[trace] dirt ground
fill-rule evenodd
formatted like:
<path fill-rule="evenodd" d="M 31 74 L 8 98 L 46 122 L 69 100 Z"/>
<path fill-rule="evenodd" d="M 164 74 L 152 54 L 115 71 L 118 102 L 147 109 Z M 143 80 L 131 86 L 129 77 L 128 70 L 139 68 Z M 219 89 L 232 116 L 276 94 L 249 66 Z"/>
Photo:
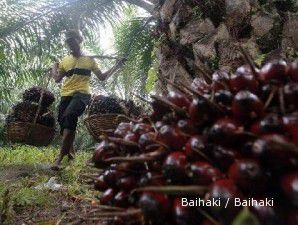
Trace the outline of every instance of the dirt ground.
<path fill-rule="evenodd" d="M 21 225 L 48 225 L 71 224 L 99 224 L 89 220 L 87 214 L 90 210 L 92 205 L 91 203 L 96 204 L 96 199 L 88 199 L 78 196 L 72 196 L 62 191 L 51 193 L 52 203 L 41 206 L 29 206 L 31 207 L 14 206 L 13 211 L 13 222 L 8 222 L 8 224 Z M 0 182 L 7 184 L 8 187 L 12 186 L 22 178 L 28 178 L 26 179 L 34 178 L 37 174 L 39 175 L 55 176 L 57 172 L 51 170 L 49 165 L 39 164 L 41 165 L 13 165 L 0 167 Z M 82 186 L 84 182 L 91 182 L 91 180 L 82 180 Z M 93 189 L 91 185 L 89 189 Z"/>
<path fill-rule="evenodd" d="M 0 177 L 0 182 L 7 182 L 11 183 L 25 177 L 31 177 L 35 175 L 36 173 L 48 175 L 55 175 L 55 171 L 54 171 L 50 169 L 50 165 L 40 164 L 38 165 L 14 165 L 4 166 L 0 167 L 0 172 L 1 170 Z"/>

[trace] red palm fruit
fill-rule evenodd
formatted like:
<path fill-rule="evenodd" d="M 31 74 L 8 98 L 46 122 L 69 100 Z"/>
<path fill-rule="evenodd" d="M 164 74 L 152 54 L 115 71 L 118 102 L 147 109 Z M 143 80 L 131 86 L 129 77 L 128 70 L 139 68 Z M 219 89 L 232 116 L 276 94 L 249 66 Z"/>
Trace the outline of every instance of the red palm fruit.
<path fill-rule="evenodd" d="M 265 133 L 283 133 L 284 131 L 284 127 L 281 118 L 277 117 L 279 116 L 275 114 L 270 114 L 265 117 L 265 118 L 260 121 L 260 133 L 264 134 Z"/>
<path fill-rule="evenodd" d="M 199 185 L 208 185 L 212 183 L 217 180 L 222 179 L 224 176 L 218 169 L 214 167 L 210 164 L 206 162 L 202 161 L 199 161 L 192 164 L 191 164 L 190 168 L 190 172 L 189 176 L 190 176 L 194 184 Z"/>
<path fill-rule="evenodd" d="M 259 135 L 263 134 L 274 133 L 283 133 L 285 129 L 284 128 L 283 122 L 281 118 L 278 115 L 274 114 L 267 114 L 264 119 L 261 120 L 254 123 L 251 128 L 251 132 L 252 132 Z"/>
<path fill-rule="evenodd" d="M 211 86 L 213 91 L 226 90 L 228 88 L 229 80 L 229 75 L 226 71 L 222 71 L 218 70 L 219 71 L 215 71 L 212 76 L 212 84 Z"/>
<path fill-rule="evenodd" d="M 154 144 L 155 144 L 156 134 L 153 132 L 147 132 L 149 133 L 145 133 L 141 135 L 138 141 L 138 143 L 142 151 L 144 151 L 145 150 L 147 146 Z"/>
<path fill-rule="evenodd" d="M 267 84 L 262 85 L 261 90 L 261 95 L 260 97 L 263 102 L 267 102 L 267 101 L 272 93 L 274 93 L 273 97 L 269 105 L 270 106 L 274 106 L 279 104 L 279 95 L 277 93 L 278 87 L 276 85 L 269 83 Z"/>
<path fill-rule="evenodd" d="M 278 60 L 274 60 L 265 64 L 260 70 L 259 72 L 259 76 L 261 80 L 268 81 L 278 81 L 276 82 L 285 81 L 287 78 L 287 73 L 288 71 L 287 64 L 284 60 L 280 59 Z"/>
<path fill-rule="evenodd" d="M 287 83 L 289 84 L 285 85 L 283 89 L 285 102 L 286 106 L 287 109 L 293 111 L 298 109 L 298 84 L 296 83 Z"/>
<path fill-rule="evenodd" d="M 231 92 L 227 90 L 220 90 L 215 93 L 214 99 L 216 103 L 222 106 L 229 107 L 231 106 L 233 98 L 233 96 Z"/>
<path fill-rule="evenodd" d="M 186 159 L 186 155 L 182 152 L 178 151 L 174 152 L 172 152 L 172 153 L 168 155 L 163 164 L 162 170 L 165 177 L 167 179 L 172 183 L 178 183 L 178 184 L 187 182 L 187 173 L 186 168 L 187 170 L 188 163 Z"/>
<path fill-rule="evenodd" d="M 191 85 L 192 88 L 197 91 L 202 93 L 205 92 L 209 92 L 210 90 L 210 85 L 202 78 L 197 77 L 197 78 L 194 79 Z"/>
<path fill-rule="evenodd" d="M 260 126 L 260 122 L 262 121 L 257 121 L 253 123 L 250 128 L 250 132 L 251 132 L 258 135 L 261 133 Z"/>
<path fill-rule="evenodd" d="M 264 106 L 257 96 L 252 93 L 248 91 L 239 91 L 234 98 L 232 105 L 232 111 L 234 118 L 240 121 L 245 122 L 246 122 L 262 117 L 264 113 Z"/>
<path fill-rule="evenodd" d="M 235 93 L 239 92 L 240 91 L 247 90 L 253 93 L 257 93 L 259 85 L 257 80 L 255 78 L 251 69 L 248 65 L 244 65 L 244 66 L 239 67 L 234 74 L 233 73 L 230 79 L 230 84 L 231 90 Z"/>
<path fill-rule="evenodd" d="M 192 136 L 188 141 L 185 146 L 184 150 L 186 155 L 189 160 L 194 161 L 203 159 L 201 154 L 199 153 L 204 153 L 205 151 L 205 147 L 206 147 L 202 136 L 198 136 L 198 135 L 196 136 Z"/>
<path fill-rule="evenodd" d="M 131 132 L 132 126 L 132 124 L 131 123 L 127 123 L 124 122 L 120 123 L 114 132 L 114 135 L 117 137 L 124 137 L 130 130 Z"/>
<path fill-rule="evenodd" d="M 265 134 L 261 136 L 261 138 L 267 141 L 271 141 L 273 139 L 278 139 L 283 142 L 287 142 L 289 141 L 287 137 L 283 135 L 279 134 L 272 133 L 270 134 Z"/>
<path fill-rule="evenodd" d="M 196 77 L 192 82 L 191 87 L 196 90 L 203 92 L 209 92 L 210 88 L 210 86 L 206 81 L 206 80 L 200 77 Z"/>
<path fill-rule="evenodd" d="M 103 175 L 100 175 L 99 177 L 95 179 L 94 184 L 95 189 L 101 191 L 103 191 L 107 189 L 108 187 L 108 186 L 105 182 L 103 178 Z"/>
<path fill-rule="evenodd" d="M 237 160 L 230 166 L 228 174 L 230 179 L 234 181 L 234 182 L 243 192 L 252 194 L 253 193 L 259 193 L 264 191 L 266 183 L 266 178 L 264 173 L 260 165 L 256 160 L 250 159 L 239 159 L 241 160 Z"/>
<path fill-rule="evenodd" d="M 283 136 L 275 134 L 270 134 L 262 136 L 262 139 L 257 139 L 253 144 L 251 150 L 251 155 L 257 159 L 261 160 L 262 164 L 272 169 L 276 169 L 278 170 L 282 169 L 291 168 L 294 164 L 295 166 L 295 157 L 296 157 L 292 152 L 285 149 L 281 146 L 272 144 L 270 141 L 277 138 L 283 142 L 287 142 L 288 140 Z"/>
<path fill-rule="evenodd" d="M 281 187 L 286 197 L 291 201 L 293 205 L 298 206 L 298 173 L 296 170 L 295 172 L 291 172 L 282 177 L 281 182 Z"/>
<path fill-rule="evenodd" d="M 226 170 L 233 164 L 236 159 L 240 158 L 240 154 L 237 152 L 227 148 L 221 146 L 215 145 L 217 146 L 210 147 L 212 148 L 208 151 L 211 156 L 212 159 L 214 159 L 221 169 Z"/>
<path fill-rule="evenodd" d="M 105 171 L 103 175 L 104 182 L 110 186 L 110 187 L 114 187 L 116 186 L 116 182 L 122 177 L 125 175 L 124 172 L 117 170 L 113 169 L 109 169 Z"/>
<path fill-rule="evenodd" d="M 150 117 L 151 117 L 151 119 L 155 121 L 160 120 L 161 120 L 163 116 L 171 112 L 171 109 L 169 107 L 157 100 L 153 100 L 153 102 L 151 104 L 153 111 L 153 112 Z"/>
<path fill-rule="evenodd" d="M 148 172 L 140 178 L 139 182 L 139 186 L 161 186 L 166 184 L 166 180 L 164 178 L 163 174 L 160 173 L 161 170 L 157 172 Z"/>
<path fill-rule="evenodd" d="M 118 192 L 115 196 L 113 201 L 113 205 L 115 205 L 117 207 L 127 208 L 129 205 L 129 200 L 128 202 L 129 194 L 124 191 L 122 191 Z"/>
<path fill-rule="evenodd" d="M 289 65 L 288 72 L 289 77 L 293 80 L 291 81 L 293 81 L 297 83 L 298 81 L 298 60 L 297 60 L 293 62 Z"/>
<path fill-rule="evenodd" d="M 152 171 L 156 171 L 157 172 L 162 170 L 162 163 L 159 161 L 155 161 L 150 164 L 150 168 Z"/>
<path fill-rule="evenodd" d="M 197 225 L 199 221 L 199 218 L 192 209 L 192 208 L 188 206 L 184 206 L 182 203 L 182 199 L 181 197 L 179 198 L 175 198 L 173 201 L 173 205 L 172 212 L 175 224 L 178 225 Z"/>
<path fill-rule="evenodd" d="M 124 140 L 126 141 L 133 142 L 137 143 L 139 138 L 135 133 L 129 132 L 124 136 Z"/>
<path fill-rule="evenodd" d="M 214 123 L 208 132 L 208 141 L 210 141 L 217 144 L 225 145 L 229 146 L 233 143 L 235 143 L 235 137 L 238 130 L 239 132 L 239 127 L 236 122 L 232 119 L 226 117 L 218 120 Z"/>
<path fill-rule="evenodd" d="M 296 208 L 297 209 L 292 209 L 288 214 L 287 219 L 287 223 L 288 221 L 287 225 L 297 225 L 298 223 L 298 209 Z"/>
<path fill-rule="evenodd" d="M 105 191 L 104 191 L 100 197 L 100 203 L 103 205 L 112 205 L 114 198 L 114 197 L 116 193 L 114 189 L 110 188 L 108 189 Z"/>
<path fill-rule="evenodd" d="M 283 123 L 287 131 L 290 135 L 291 141 L 297 144 L 298 146 L 298 112 L 294 112 L 296 113 L 289 114 L 284 116 L 283 119 Z"/>
<path fill-rule="evenodd" d="M 272 206 L 267 205 L 263 206 L 256 204 L 254 204 L 251 208 L 250 206 L 251 211 L 256 215 L 259 221 L 262 225 L 283 225 L 283 222 L 282 224 L 279 217 L 277 214 L 276 209 Z M 257 199 L 258 201 L 263 199 Z"/>
<path fill-rule="evenodd" d="M 149 124 L 143 123 L 138 123 L 134 125 L 132 129 L 132 131 L 135 135 L 139 136 L 145 133 L 147 133 L 153 131 L 153 127 Z"/>
<path fill-rule="evenodd" d="M 129 191 L 135 188 L 137 183 L 137 179 L 133 176 L 125 176 L 127 177 L 123 177 L 118 180 L 117 181 L 116 183 L 118 188 L 126 191 Z"/>
<path fill-rule="evenodd" d="M 187 138 L 183 133 L 182 134 L 178 128 L 167 125 L 164 125 L 160 130 L 158 139 L 171 148 L 171 150 L 178 150 L 182 149 L 187 140 Z"/>
<path fill-rule="evenodd" d="M 116 152 L 116 148 L 117 148 L 115 144 L 111 143 L 107 142 L 109 141 L 104 140 L 97 146 L 92 158 L 92 160 L 95 164 L 95 166 L 100 168 L 101 167 L 105 165 L 104 159 L 105 160 L 107 160 L 109 158 L 113 157 L 117 155 Z"/>
<path fill-rule="evenodd" d="M 170 210 L 170 201 L 168 197 L 164 194 L 151 192 L 144 192 L 141 196 L 139 200 L 139 205 L 141 208 L 144 214 L 146 221 L 150 221 L 152 225 L 153 224 L 159 225 L 160 224 L 164 224 L 166 218 L 169 214 Z"/>
<path fill-rule="evenodd" d="M 155 124 L 155 128 L 158 130 L 160 130 L 161 127 L 165 125 L 162 121 L 157 121 Z"/>
<path fill-rule="evenodd" d="M 222 219 L 225 223 L 226 224 L 230 224 L 230 223 L 235 217 L 239 212 L 241 209 L 241 207 L 236 207 L 233 203 L 235 198 L 242 198 L 242 195 L 237 187 L 234 183 L 234 182 L 228 179 L 222 179 L 214 182 L 211 186 L 209 191 L 206 195 L 206 199 L 209 199 L 220 200 L 221 203 L 220 206 L 214 206 L 210 207 L 211 212 L 216 216 Z M 225 206 L 227 201 L 230 201 L 230 205 L 229 203 L 226 208 Z"/>
<path fill-rule="evenodd" d="M 186 96 L 186 95 L 181 93 L 177 91 L 170 91 L 167 96 L 168 97 L 166 97 L 168 101 L 169 101 L 175 105 L 181 108 L 186 108 L 187 110 L 190 104 L 190 101 L 189 100 Z"/>
<path fill-rule="evenodd" d="M 219 113 L 205 98 L 199 97 L 197 98 L 193 98 L 193 100 L 189 108 L 189 113 L 190 119 L 194 125 L 199 126 L 200 126 L 206 122 L 216 119 L 218 117 Z"/>
<path fill-rule="evenodd" d="M 178 127 L 183 133 L 191 135 L 195 134 L 197 132 L 192 122 L 190 121 L 192 120 L 186 119 L 182 120 L 179 120 L 177 124 Z"/>

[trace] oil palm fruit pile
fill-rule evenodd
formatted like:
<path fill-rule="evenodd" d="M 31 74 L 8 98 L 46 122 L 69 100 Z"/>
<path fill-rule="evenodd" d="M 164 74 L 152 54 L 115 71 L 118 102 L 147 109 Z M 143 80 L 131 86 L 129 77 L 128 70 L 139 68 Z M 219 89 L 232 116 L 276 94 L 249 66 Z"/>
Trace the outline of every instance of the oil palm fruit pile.
<path fill-rule="evenodd" d="M 94 183 L 94 188 L 102 192 L 100 198 L 101 204 L 127 208 L 142 208 L 146 224 L 193 225 L 228 225 L 232 224 L 291 225 L 298 225 L 298 107 L 298 61 L 290 63 L 280 59 L 269 62 L 260 68 L 251 65 L 243 65 L 233 72 L 217 71 L 211 75 L 205 74 L 207 79 L 196 78 L 190 87 L 166 81 L 174 88 L 165 96 L 152 96 L 153 113 L 136 121 L 119 124 L 112 137 L 104 137 L 95 150 L 93 160 L 95 166 L 102 169 Z M 127 224 L 118 218 L 117 224 Z"/>
<path fill-rule="evenodd" d="M 100 95 L 94 97 L 91 103 L 90 109 L 89 111 L 90 115 L 99 114 L 107 114 L 112 113 L 119 114 L 123 114 L 123 110 L 118 99 L 114 97 Z"/>
<path fill-rule="evenodd" d="M 27 89 L 23 94 L 23 101 L 27 101 L 32 102 L 39 103 L 42 91 L 44 91 L 43 96 L 41 103 L 42 107 L 47 108 L 51 105 L 55 100 L 54 94 L 49 91 L 44 89 L 40 87 L 34 86 L 34 87 Z"/>
<path fill-rule="evenodd" d="M 91 115 L 98 114 L 125 114 L 134 116 L 138 116 L 142 113 L 141 112 L 140 108 L 135 105 L 133 101 L 129 100 L 129 101 L 122 100 L 115 97 L 106 96 L 100 95 L 93 97 L 89 111 L 90 116 Z"/>
<path fill-rule="evenodd" d="M 50 127 L 55 127 L 55 118 L 53 112 L 49 111 L 48 107 L 55 101 L 54 94 L 49 91 L 43 89 L 39 87 L 33 87 L 26 90 L 23 94 L 23 101 L 18 103 L 12 107 L 12 112 L 6 117 L 6 123 L 19 122 L 26 122 L 30 123 L 34 122 L 39 106 L 39 100 L 43 90 L 43 97 L 41 101 L 41 105 L 39 114 L 37 117 L 37 123 Z"/>
<path fill-rule="evenodd" d="M 134 102 L 135 101 L 129 100 L 121 100 L 122 104 L 123 108 L 124 106 L 125 114 L 132 117 L 139 117 L 143 112 L 142 108 L 141 107 L 136 105 Z"/>

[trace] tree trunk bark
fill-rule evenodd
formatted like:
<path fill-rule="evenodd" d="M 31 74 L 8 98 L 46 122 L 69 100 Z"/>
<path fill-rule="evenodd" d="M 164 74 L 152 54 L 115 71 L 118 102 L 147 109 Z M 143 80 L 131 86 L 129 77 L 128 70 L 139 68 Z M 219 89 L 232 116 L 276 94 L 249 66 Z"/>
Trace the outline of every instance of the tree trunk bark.
<path fill-rule="evenodd" d="M 200 72 L 202 68 L 208 71 L 213 71 L 217 69 L 225 69 L 232 70 L 244 63 L 242 56 L 237 45 L 242 45 L 255 60 L 262 54 L 269 55 L 274 52 L 274 57 L 288 54 L 289 49 L 297 53 L 298 33 L 298 25 L 297 6 L 295 0 L 275 1 L 274 2 L 253 0 L 210 0 L 206 1 L 198 0 L 159 0 L 156 9 L 158 9 L 158 24 L 156 34 L 160 40 L 158 53 L 159 73 L 160 81 L 164 78 L 189 84 L 194 76 L 201 76 Z M 162 81 L 159 84 L 160 91 L 165 90 L 166 86 Z"/>

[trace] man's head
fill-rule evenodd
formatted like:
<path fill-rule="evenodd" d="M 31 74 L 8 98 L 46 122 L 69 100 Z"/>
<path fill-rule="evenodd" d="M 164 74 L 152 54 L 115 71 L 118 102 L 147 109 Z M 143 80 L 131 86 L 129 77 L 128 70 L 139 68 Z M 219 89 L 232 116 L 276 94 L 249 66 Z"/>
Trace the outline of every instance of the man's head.
<path fill-rule="evenodd" d="M 67 30 L 65 37 L 66 35 L 66 43 L 70 50 L 71 50 L 72 54 L 77 55 L 80 53 L 80 44 L 82 43 L 83 39 L 83 38 L 79 31 L 77 30 L 69 30 L 68 32 Z"/>

